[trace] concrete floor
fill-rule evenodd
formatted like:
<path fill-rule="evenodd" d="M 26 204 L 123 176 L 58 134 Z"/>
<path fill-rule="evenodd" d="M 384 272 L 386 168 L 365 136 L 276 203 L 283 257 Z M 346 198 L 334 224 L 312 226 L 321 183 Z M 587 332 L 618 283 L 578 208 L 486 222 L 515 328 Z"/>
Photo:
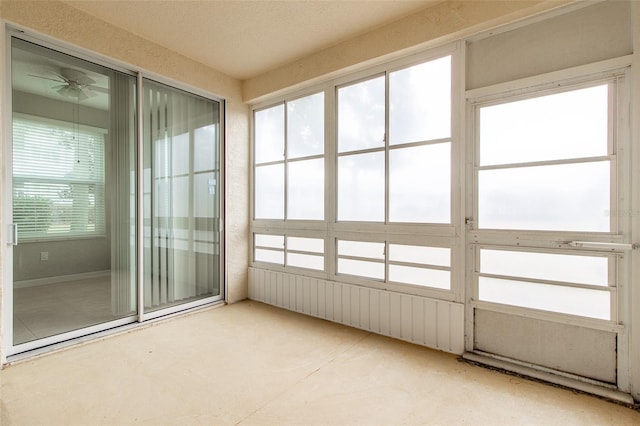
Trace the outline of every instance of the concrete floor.
<path fill-rule="evenodd" d="M 455 356 L 253 302 L 247 302 L 198 312 L 12 365 L 0 372 L 1 388 L 0 425 L 116 425 L 139 424 L 153 425 L 230 424 L 260 425 L 279 424 L 355 424 L 378 425 L 417 424 L 459 425 L 640 425 L 640 413 L 603 400 L 458 362 Z"/>

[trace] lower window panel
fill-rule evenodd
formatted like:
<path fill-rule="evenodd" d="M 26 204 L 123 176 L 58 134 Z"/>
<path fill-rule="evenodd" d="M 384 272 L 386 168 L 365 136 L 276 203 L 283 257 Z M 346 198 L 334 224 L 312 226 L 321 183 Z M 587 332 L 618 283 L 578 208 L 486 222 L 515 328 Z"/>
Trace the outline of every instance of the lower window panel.
<path fill-rule="evenodd" d="M 479 281 L 479 300 L 484 301 L 561 313 L 606 320 L 611 320 L 611 292 L 604 290 L 600 290 L 562 286 L 513 280 L 484 277 L 480 276 Z"/>

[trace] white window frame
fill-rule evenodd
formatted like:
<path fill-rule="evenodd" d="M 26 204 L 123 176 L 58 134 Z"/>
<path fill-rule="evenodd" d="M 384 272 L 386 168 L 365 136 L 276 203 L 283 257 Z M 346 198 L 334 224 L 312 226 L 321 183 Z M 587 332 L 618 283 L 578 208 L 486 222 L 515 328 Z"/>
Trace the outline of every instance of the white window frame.
<path fill-rule="evenodd" d="M 615 92 L 610 94 L 609 118 L 610 130 L 607 156 L 611 162 L 611 212 L 617 212 L 616 216 L 611 218 L 610 232 L 549 231 L 477 229 L 477 225 L 472 219 L 467 222 L 468 257 L 467 264 L 466 295 L 465 347 L 470 351 L 474 346 L 474 308 L 480 308 L 522 316 L 618 333 L 618 368 L 624 370 L 628 364 L 628 327 L 623 327 L 630 322 L 630 313 L 625 302 L 629 297 L 630 262 L 630 252 L 624 249 L 625 244 L 631 246 L 630 235 L 631 217 L 624 212 L 630 212 L 630 165 L 628 124 L 631 56 L 627 56 L 467 91 L 467 131 L 469 140 L 474 141 L 467 146 L 467 174 L 466 204 L 468 217 L 478 218 L 478 165 L 479 137 L 477 125 L 479 107 L 588 87 L 612 81 Z M 479 252 L 481 248 L 565 254 L 589 254 L 609 257 L 609 283 L 615 283 L 606 290 L 611 291 L 611 320 L 604 320 L 514 306 L 478 301 Z M 613 244 L 608 248 L 573 248 L 569 243 L 578 240 Z"/>
<path fill-rule="evenodd" d="M 463 268 L 464 244 L 463 181 L 460 169 L 464 165 L 463 128 L 465 119 L 464 108 L 464 66 L 465 44 L 463 40 L 450 44 L 374 66 L 364 67 L 359 71 L 298 90 L 284 93 L 251 106 L 252 113 L 294 100 L 323 91 L 325 102 L 325 219 L 321 221 L 309 221 L 270 219 L 255 219 L 255 162 L 254 158 L 255 124 L 252 119 L 252 136 L 250 167 L 250 233 L 319 238 L 325 239 L 325 271 L 317 271 L 254 261 L 254 241 L 252 236 L 249 266 L 276 271 L 303 275 L 309 277 L 341 282 L 444 300 L 462 302 L 464 298 L 464 272 Z M 451 194 L 450 223 L 397 223 L 337 222 L 337 88 L 381 75 L 451 55 Z M 392 244 L 420 245 L 451 248 L 451 289 L 447 290 L 414 285 L 388 282 L 337 274 L 336 239 L 385 242 Z M 384 192 L 388 195 L 388 180 Z M 388 120 L 384 121 L 388 132 Z M 381 149 L 388 152 L 388 147 Z"/>

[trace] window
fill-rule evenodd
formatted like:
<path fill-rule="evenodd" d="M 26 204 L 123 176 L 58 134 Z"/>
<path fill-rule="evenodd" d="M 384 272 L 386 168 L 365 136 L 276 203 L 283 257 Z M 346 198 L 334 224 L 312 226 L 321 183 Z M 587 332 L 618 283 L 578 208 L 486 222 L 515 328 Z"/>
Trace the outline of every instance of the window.
<path fill-rule="evenodd" d="M 324 239 L 318 238 L 298 237 L 277 235 L 259 234 L 254 234 L 254 261 L 268 263 L 284 266 L 290 266 L 321 271 L 324 271 Z"/>
<path fill-rule="evenodd" d="M 337 240 L 337 273 L 342 274 L 395 283 L 412 285 L 444 290 L 451 290 L 451 252 L 450 248 L 421 246 L 379 242 L 368 242 L 344 240 Z"/>
<path fill-rule="evenodd" d="M 337 217 L 339 221 L 360 221 L 390 223 L 451 223 L 451 55 L 392 72 L 363 81 L 338 88 L 337 94 L 338 108 L 338 204 Z M 385 96 L 387 84 L 389 96 Z"/>
<path fill-rule="evenodd" d="M 452 65 L 454 49 L 448 48 L 447 53 L 418 60 L 400 60 L 382 71 L 327 83 L 314 94 L 254 108 L 253 221 L 253 261 L 258 267 L 289 271 L 303 267 L 309 275 L 386 288 L 399 288 L 419 295 L 451 290 L 451 253 L 456 241 L 453 237 L 452 212 Z M 325 117 L 325 111 L 330 111 L 333 116 Z"/>
<path fill-rule="evenodd" d="M 609 283 L 609 263 L 616 260 L 601 256 L 574 255 L 553 253 L 541 253 L 487 249 L 480 249 L 479 285 L 479 300 L 491 302 L 607 320 L 611 319 L 611 295 L 615 290 L 615 283 Z"/>
<path fill-rule="evenodd" d="M 256 219 L 301 220 L 324 220 L 324 93 L 318 93 L 255 112 L 255 125 L 254 150 L 255 156 L 254 215 Z"/>
<path fill-rule="evenodd" d="M 611 210 L 611 173 L 615 158 L 609 151 L 609 101 L 610 83 L 483 107 L 479 111 L 478 224 L 480 228 L 561 231 L 609 232 L 611 228 L 610 217 L 606 213 Z"/>
<path fill-rule="evenodd" d="M 17 226 L 20 239 L 38 239 L 102 235 L 105 231 L 105 158 L 104 131 L 63 122 L 20 115 L 15 115 L 13 121 L 13 172 L 14 222 Z"/>

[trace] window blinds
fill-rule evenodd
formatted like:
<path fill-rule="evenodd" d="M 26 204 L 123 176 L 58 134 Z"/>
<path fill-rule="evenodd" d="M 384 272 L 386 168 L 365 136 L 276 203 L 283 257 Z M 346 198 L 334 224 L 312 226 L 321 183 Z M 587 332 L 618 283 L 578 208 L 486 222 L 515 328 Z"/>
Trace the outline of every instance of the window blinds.
<path fill-rule="evenodd" d="M 105 234 L 105 144 L 103 131 L 69 123 L 14 115 L 13 126 L 13 219 L 17 226 L 20 239 L 39 239 L 62 238 Z"/>

